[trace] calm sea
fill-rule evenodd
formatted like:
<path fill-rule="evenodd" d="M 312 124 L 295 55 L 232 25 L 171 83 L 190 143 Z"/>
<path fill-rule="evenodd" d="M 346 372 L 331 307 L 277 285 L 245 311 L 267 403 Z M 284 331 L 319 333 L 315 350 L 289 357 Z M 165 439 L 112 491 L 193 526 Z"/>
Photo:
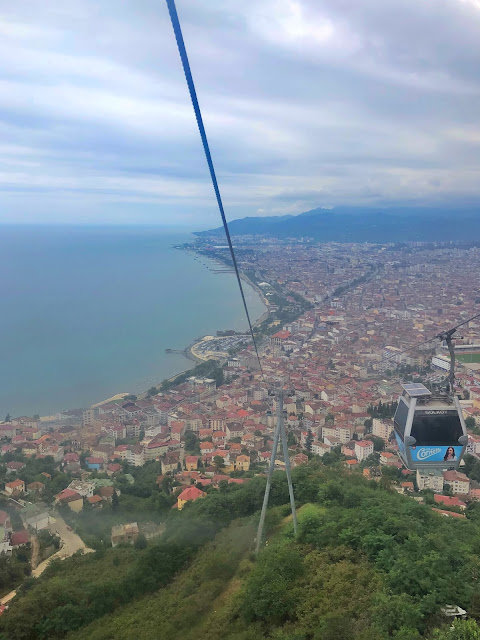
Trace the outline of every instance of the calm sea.
<path fill-rule="evenodd" d="M 165 231 L 158 228 L 138 227 L 2 226 L 0 230 L 0 420 L 8 412 L 12 415 L 48 415 L 64 409 L 86 407 L 120 392 L 140 392 L 167 377 L 191 367 L 192 363 L 181 355 L 164 354 L 166 348 L 183 349 L 199 336 L 213 334 L 219 329 L 247 329 L 235 276 L 229 273 L 213 273 L 218 264 L 172 248 L 172 245 L 190 240 L 193 236 Z M 246 292 L 253 319 L 263 314 L 264 306 L 256 293 L 249 286 Z"/>

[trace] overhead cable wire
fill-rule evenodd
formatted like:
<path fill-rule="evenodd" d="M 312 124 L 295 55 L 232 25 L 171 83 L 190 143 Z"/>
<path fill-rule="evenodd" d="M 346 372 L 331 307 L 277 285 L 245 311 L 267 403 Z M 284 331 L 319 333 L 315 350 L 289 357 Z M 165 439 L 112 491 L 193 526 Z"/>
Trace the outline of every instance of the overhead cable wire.
<path fill-rule="evenodd" d="M 225 214 L 222 200 L 214 167 L 199 104 L 186 50 L 179 20 L 174 0 L 166 0 L 178 48 L 189 91 L 209 170 L 226 237 L 240 292 L 258 362 L 263 379 L 265 380 L 264 374 L 246 300 L 239 270 Z"/>
<path fill-rule="evenodd" d="M 433 341 L 437 340 L 437 336 L 433 337 L 418 343 L 412 345 L 403 350 L 383 358 L 378 363 L 386 362 L 411 351 L 423 345 Z"/>
<path fill-rule="evenodd" d="M 439 339 L 445 334 L 450 332 L 454 333 L 457 329 L 474 320 L 480 318 L 480 313 L 479 313 L 456 325 L 447 330 L 442 331 L 434 336 L 428 339 L 415 344 L 403 350 L 393 354 L 381 359 L 378 364 L 389 361 L 415 349 L 427 343 L 435 341 Z"/>
<path fill-rule="evenodd" d="M 469 322 L 470 322 L 476 319 L 480 318 L 480 313 L 477 314 L 460 323 L 448 330 L 449 331 L 454 331 L 460 327 L 463 326 Z M 446 332 L 441 332 L 442 334 Z"/>

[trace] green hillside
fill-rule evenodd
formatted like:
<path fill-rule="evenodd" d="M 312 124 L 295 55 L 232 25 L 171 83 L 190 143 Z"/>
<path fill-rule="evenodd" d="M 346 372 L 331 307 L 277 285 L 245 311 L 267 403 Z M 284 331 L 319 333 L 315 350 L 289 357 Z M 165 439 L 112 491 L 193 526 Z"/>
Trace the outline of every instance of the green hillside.
<path fill-rule="evenodd" d="M 439 611 L 444 604 L 457 604 L 466 609 L 473 618 L 480 617 L 480 526 L 476 509 L 469 510 L 467 519 L 444 518 L 425 506 L 358 475 L 343 475 L 341 471 L 314 464 L 294 470 L 295 487 L 299 505 L 299 534 L 295 540 L 288 508 L 288 494 L 283 473 L 275 476 L 268 522 L 267 545 L 256 559 L 253 553 L 254 537 L 264 480 L 257 478 L 247 485 L 228 487 L 188 506 L 182 513 L 172 513 L 162 540 L 143 549 L 119 548 L 58 563 L 14 601 L 11 608 L 0 620 L 5 639 L 20 640 L 66 637 L 70 640 L 203 640 L 257 640 L 269 638 L 277 640 L 408 640 L 422 637 L 455 640 L 472 640 L 480 635 L 473 619 L 461 624 L 473 629 L 433 632 L 446 622 Z"/>

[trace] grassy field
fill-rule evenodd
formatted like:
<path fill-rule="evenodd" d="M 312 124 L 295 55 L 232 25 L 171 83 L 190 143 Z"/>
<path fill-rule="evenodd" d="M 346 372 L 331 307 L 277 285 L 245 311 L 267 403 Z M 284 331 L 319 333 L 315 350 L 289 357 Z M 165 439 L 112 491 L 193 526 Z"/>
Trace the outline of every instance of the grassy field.
<path fill-rule="evenodd" d="M 461 362 L 470 363 L 480 363 L 480 353 L 473 353 L 471 354 L 456 354 L 456 358 Z"/>

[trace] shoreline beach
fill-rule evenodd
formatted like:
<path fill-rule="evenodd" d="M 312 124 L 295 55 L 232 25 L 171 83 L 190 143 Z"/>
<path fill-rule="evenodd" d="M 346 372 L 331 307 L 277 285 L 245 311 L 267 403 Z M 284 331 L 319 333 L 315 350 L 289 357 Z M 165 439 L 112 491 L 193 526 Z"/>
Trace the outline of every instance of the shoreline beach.
<path fill-rule="evenodd" d="M 218 329 L 246 330 L 235 278 L 226 267 L 195 254 L 175 250 L 173 245 L 192 242 L 191 233 L 174 234 L 145 227 L 90 229 L 83 226 L 68 228 L 47 224 L 40 229 L 28 226 L 9 230 L 2 238 L 2 253 L 15 274 L 15 286 L 1 286 L 4 309 L 0 323 L 6 347 L 0 368 L 5 380 L 0 391 L 0 415 L 53 417 L 76 408 L 85 408 L 126 391 L 137 394 L 162 380 L 193 366 L 185 357 L 184 349 L 200 336 L 215 335 Z M 246 286 L 251 319 L 260 317 L 266 309 L 257 292 Z M 171 347 L 172 355 L 167 358 L 164 354 Z M 35 319 L 28 311 L 35 307 Z M 48 281 L 48 296 L 43 294 Z"/>
<path fill-rule="evenodd" d="M 191 369 L 186 369 L 176 373 L 169 377 L 163 379 L 157 383 L 153 384 L 152 387 L 160 388 L 164 381 L 172 382 L 178 377 L 194 368 L 196 364 L 208 361 L 211 358 L 202 358 L 196 355 L 195 351 L 198 346 L 204 342 L 207 335 L 201 338 L 196 340 L 185 348 L 182 352 L 185 357 L 193 362 Z M 253 289 L 257 294 L 262 302 L 267 308 L 255 321 L 252 325 L 255 327 L 262 323 L 269 316 L 269 302 L 260 288 L 254 283 L 242 272 L 240 272 L 241 279 Z M 95 408 L 107 403 L 117 401 L 130 393 L 119 393 L 105 400 L 96 403 L 90 406 L 90 408 Z M 202 257 L 211 262 L 224 266 L 227 264 L 216 258 L 212 258 L 208 257 L 203 254 L 192 249 L 180 249 Z M 145 397 L 148 390 L 146 390 L 136 393 L 137 397 Z M 246 331 L 245 336 L 249 335 Z M 215 337 L 210 337 L 215 340 Z"/>

